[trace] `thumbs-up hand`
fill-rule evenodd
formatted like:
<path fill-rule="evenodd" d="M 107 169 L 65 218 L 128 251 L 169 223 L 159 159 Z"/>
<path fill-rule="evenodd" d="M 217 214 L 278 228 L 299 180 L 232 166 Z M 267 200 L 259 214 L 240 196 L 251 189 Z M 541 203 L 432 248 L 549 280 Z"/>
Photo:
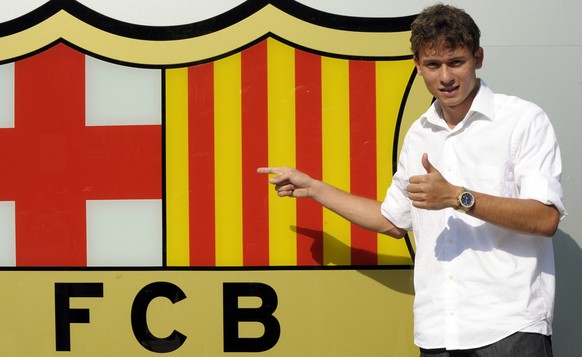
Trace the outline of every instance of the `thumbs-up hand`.
<path fill-rule="evenodd" d="M 432 164 L 429 160 L 428 154 L 424 153 L 421 160 L 423 166 L 426 171 L 425 175 L 410 176 L 408 190 L 410 200 L 411 200 L 414 207 L 432 210 L 437 210 L 449 207 L 457 207 L 457 197 L 461 189 L 449 183 L 442 175 Z"/>
<path fill-rule="evenodd" d="M 428 158 L 428 154 L 426 153 L 424 153 L 421 160 L 423 166 L 427 172 L 427 174 L 429 174 L 435 171 L 438 172 L 430 162 Z"/>

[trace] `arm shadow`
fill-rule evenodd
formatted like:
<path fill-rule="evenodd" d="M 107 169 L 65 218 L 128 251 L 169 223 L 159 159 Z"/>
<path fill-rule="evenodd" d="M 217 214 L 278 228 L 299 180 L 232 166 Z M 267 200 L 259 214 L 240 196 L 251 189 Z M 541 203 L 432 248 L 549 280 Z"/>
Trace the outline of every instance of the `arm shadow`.
<path fill-rule="evenodd" d="M 380 256 L 375 252 L 350 247 L 335 237 L 329 234 L 324 231 L 294 226 L 290 226 L 291 230 L 303 236 L 311 239 L 311 253 L 314 260 L 318 266 L 341 269 L 351 269 L 356 270 L 363 275 L 370 278 L 392 290 L 413 296 L 414 292 L 412 279 L 413 273 L 413 264 L 387 265 L 368 265 L 364 266 L 344 265 L 340 265 L 327 257 L 323 253 L 323 242 L 325 241 L 328 249 L 340 251 L 350 250 L 362 257 L 367 261 L 372 261 L 379 258 L 382 261 L 402 261 L 402 257 L 392 256 L 383 254 Z"/>

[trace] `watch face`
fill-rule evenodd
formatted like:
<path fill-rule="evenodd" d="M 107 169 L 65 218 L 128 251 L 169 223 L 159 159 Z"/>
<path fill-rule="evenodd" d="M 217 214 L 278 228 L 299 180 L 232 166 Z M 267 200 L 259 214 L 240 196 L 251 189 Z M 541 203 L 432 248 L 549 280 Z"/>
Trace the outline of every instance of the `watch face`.
<path fill-rule="evenodd" d="M 469 207 L 473 205 L 473 201 L 474 201 L 473 195 L 467 192 L 466 192 L 461 195 L 461 199 L 460 200 L 462 205 L 466 207 Z"/>

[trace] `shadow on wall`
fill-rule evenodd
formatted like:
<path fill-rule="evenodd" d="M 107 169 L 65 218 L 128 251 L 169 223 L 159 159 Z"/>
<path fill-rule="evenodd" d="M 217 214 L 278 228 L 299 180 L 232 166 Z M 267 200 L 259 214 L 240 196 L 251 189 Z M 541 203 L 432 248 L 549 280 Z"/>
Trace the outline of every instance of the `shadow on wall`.
<path fill-rule="evenodd" d="M 412 279 L 412 266 L 408 265 L 382 266 L 376 266 L 372 265 L 367 267 L 357 266 L 350 266 L 366 276 L 395 291 L 410 295 L 414 294 Z M 295 232 L 303 235 L 312 239 L 311 248 L 314 260 L 319 264 L 323 266 L 333 265 L 338 266 L 336 262 L 325 259 L 321 254 L 323 250 L 322 246 L 324 237 L 332 249 L 338 251 L 344 251 L 352 249 L 335 237 L 325 232 L 291 225 L 290 229 Z M 395 261 L 404 260 L 400 257 L 384 256 L 382 260 L 386 261 L 391 260 Z M 364 255 L 369 254 L 376 258 L 376 254 L 368 251 L 359 250 L 359 255 Z M 411 274 L 391 274 L 387 271 L 407 271 Z"/>
<path fill-rule="evenodd" d="M 554 354 L 557 357 L 582 356 L 582 302 L 580 298 L 582 295 L 582 250 L 575 240 L 563 231 L 559 230 L 554 238 L 554 246 L 556 265 L 556 301 L 554 323 L 554 333 L 552 339 Z"/>

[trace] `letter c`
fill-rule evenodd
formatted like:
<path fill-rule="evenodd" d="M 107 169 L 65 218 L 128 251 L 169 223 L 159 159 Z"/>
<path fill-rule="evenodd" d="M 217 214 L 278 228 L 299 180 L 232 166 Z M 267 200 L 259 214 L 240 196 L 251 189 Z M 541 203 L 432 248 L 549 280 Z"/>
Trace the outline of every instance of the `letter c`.
<path fill-rule="evenodd" d="M 170 300 L 174 304 L 186 298 L 185 293 L 176 285 L 166 282 L 154 282 L 144 287 L 137 295 L 133 303 L 131 313 L 131 320 L 133 332 L 139 343 L 145 348 L 152 352 L 161 353 L 171 352 L 176 350 L 182 346 L 187 337 L 179 332 L 175 330 L 167 337 L 161 338 L 154 336 L 151 332 L 147 324 L 147 309 L 152 300 L 158 297 L 164 297 Z"/>

